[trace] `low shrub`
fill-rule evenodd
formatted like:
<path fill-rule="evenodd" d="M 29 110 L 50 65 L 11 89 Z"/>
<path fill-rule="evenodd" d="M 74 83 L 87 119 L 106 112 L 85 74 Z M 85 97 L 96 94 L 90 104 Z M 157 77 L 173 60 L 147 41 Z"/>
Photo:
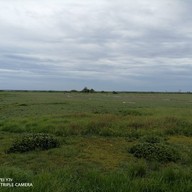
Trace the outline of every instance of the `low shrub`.
<path fill-rule="evenodd" d="M 161 162 L 168 162 L 172 161 L 175 162 L 180 159 L 179 153 L 171 146 L 167 144 L 161 143 L 149 143 L 143 142 L 145 143 L 140 143 L 135 145 L 130 148 L 129 152 L 135 156 L 135 157 L 139 158 L 143 158 L 149 160 L 153 160 Z"/>
<path fill-rule="evenodd" d="M 12 145 L 7 151 L 7 153 L 14 153 L 19 152 L 21 153 L 38 149 L 41 150 L 47 150 L 51 148 L 55 148 L 59 146 L 60 144 L 57 138 L 54 137 L 50 135 L 46 134 L 29 134 L 24 136 L 20 139 L 16 140 Z"/>

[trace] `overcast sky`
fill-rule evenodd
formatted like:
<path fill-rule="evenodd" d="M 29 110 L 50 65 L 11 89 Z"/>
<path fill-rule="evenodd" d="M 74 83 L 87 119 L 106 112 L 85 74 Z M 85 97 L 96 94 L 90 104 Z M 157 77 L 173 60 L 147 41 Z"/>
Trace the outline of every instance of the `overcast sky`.
<path fill-rule="evenodd" d="M 75 0 L 0 0 L 0 89 L 67 90 L 75 89 L 80 90 L 86 86 L 98 90 L 152 91 L 192 91 L 192 5 L 192 0 Z"/>

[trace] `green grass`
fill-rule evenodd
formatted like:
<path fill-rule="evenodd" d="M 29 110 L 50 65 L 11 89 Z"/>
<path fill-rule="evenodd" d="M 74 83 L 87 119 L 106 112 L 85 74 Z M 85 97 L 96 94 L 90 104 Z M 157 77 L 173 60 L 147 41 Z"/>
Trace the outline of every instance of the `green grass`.
<path fill-rule="evenodd" d="M 90 94 L 74 92 L 73 93 L 53 92 L 0 92 L 0 178 L 13 178 L 14 182 L 33 182 L 33 188 L 14 188 L 0 187 L 0 191 L 6 191 L 61 192 L 65 191 L 70 192 L 95 192 L 164 192 L 168 191 L 173 192 L 185 192 L 192 191 L 192 119 L 192 94 L 144 93 L 120 93 L 116 94 L 108 93 L 94 93 Z M 51 135 L 60 141 L 60 147 L 44 150 L 34 150 L 23 153 L 13 153 L 7 154 L 6 152 L 13 144 L 15 140 L 19 140 L 28 134 L 30 135 L 47 134 Z M 170 151 L 172 157 L 178 153 L 179 157 L 170 161 L 162 160 L 162 156 L 157 156 L 161 153 L 167 156 Z M 133 146 L 146 147 L 139 152 L 140 156 L 135 155 L 128 152 Z M 145 157 L 155 147 L 153 158 Z M 156 154 L 157 149 L 162 151 Z M 140 155 L 146 150 L 144 155 Z"/>

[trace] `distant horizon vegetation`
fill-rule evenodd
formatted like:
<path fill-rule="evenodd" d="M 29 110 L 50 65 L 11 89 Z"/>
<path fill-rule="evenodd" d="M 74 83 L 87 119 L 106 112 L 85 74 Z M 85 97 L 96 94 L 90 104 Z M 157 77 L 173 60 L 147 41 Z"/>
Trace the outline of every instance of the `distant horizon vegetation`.
<path fill-rule="evenodd" d="M 184 91 L 180 90 L 176 91 L 166 91 L 168 90 L 162 91 L 147 91 L 139 90 L 141 91 L 131 90 L 119 90 L 121 91 L 113 90 L 96 90 L 92 88 L 88 88 L 86 85 L 82 90 L 75 89 L 67 90 L 57 90 L 49 89 L 51 90 L 46 89 L 48 90 L 34 89 L 0 89 L 0 92 L 6 92 L 6 91 L 10 92 L 14 91 L 19 92 L 71 92 L 88 93 L 115 93 L 113 94 L 122 93 L 178 93 L 178 94 L 182 93 L 186 94 L 184 93 L 190 93 L 191 95 L 192 91 Z"/>

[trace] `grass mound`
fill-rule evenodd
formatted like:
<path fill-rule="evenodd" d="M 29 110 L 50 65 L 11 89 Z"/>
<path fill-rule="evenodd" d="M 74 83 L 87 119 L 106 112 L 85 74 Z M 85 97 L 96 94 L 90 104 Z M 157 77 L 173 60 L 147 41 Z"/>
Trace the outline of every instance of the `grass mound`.
<path fill-rule="evenodd" d="M 47 150 L 51 148 L 55 148 L 59 146 L 60 144 L 57 138 L 54 137 L 47 134 L 29 134 L 31 135 L 26 135 L 24 136 L 20 139 L 15 141 L 12 145 L 8 150 L 7 153 L 14 153 L 19 152 L 21 153 L 30 151 L 38 149 L 41 150 Z"/>
<path fill-rule="evenodd" d="M 133 146 L 129 151 L 132 154 L 136 157 L 139 158 L 143 158 L 149 160 L 153 160 L 161 162 L 171 162 L 171 161 L 175 162 L 180 159 L 178 152 L 171 146 L 167 144 L 161 143 L 151 143 L 143 142 L 145 143 L 140 143 Z"/>

